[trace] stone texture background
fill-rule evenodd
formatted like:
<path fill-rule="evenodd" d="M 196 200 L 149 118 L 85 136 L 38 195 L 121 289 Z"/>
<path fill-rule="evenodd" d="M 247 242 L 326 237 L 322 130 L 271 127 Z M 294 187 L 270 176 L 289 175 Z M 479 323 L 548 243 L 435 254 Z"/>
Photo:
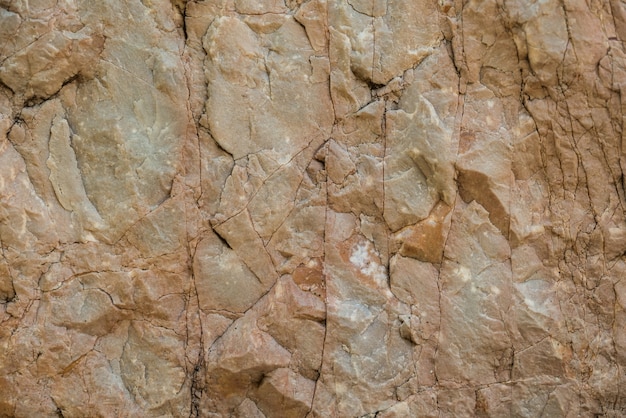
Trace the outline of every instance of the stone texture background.
<path fill-rule="evenodd" d="M 626 415 L 626 223 L 625 214 L 626 4 L 617 0 L 202 0 L 0 0 L 0 417 L 462 417 L 617 417 Z"/>

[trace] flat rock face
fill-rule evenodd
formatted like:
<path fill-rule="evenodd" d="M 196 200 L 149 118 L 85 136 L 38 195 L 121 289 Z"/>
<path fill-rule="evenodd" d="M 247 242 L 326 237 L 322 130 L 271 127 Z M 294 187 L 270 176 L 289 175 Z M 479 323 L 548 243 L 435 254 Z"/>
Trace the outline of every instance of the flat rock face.
<path fill-rule="evenodd" d="M 12 417 L 559 417 L 626 416 L 626 215 L 624 123 L 626 95 L 626 5 L 619 1 L 279 0 L 132 0 L 128 1 L 0 0 L 0 416 Z"/>

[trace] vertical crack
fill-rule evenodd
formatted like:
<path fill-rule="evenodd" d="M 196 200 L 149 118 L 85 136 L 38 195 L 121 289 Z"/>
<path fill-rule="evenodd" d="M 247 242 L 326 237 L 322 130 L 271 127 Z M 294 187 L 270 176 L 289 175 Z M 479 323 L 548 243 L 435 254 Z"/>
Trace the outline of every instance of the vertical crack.
<path fill-rule="evenodd" d="M 312 415 L 320 379 L 322 378 L 325 362 L 325 351 L 327 343 L 328 328 L 329 324 L 328 317 L 328 300 L 329 296 L 327 280 L 328 280 L 328 275 L 326 269 L 326 258 L 328 241 L 327 240 L 328 216 L 328 207 L 329 198 L 328 185 L 329 179 L 326 164 L 326 160 L 328 153 L 328 142 L 323 146 L 327 148 L 324 152 L 324 164 L 325 182 L 324 186 L 326 195 L 325 200 L 325 213 L 323 235 L 323 243 L 324 241 L 322 259 L 322 272 L 324 291 L 324 305 L 325 309 L 324 330 L 319 373 L 315 382 L 310 408 L 307 417 Z"/>

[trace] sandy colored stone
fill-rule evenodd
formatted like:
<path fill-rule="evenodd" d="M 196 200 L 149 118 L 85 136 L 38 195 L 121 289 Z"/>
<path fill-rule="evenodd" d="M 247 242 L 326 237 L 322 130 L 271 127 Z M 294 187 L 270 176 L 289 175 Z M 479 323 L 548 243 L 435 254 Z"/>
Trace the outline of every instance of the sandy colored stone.
<path fill-rule="evenodd" d="M 0 417 L 242 417 L 620 417 L 626 415 L 626 212 L 624 127 L 626 7 L 617 0 L 542 2 L 421 0 L 161 0 L 139 1 L 0 0 Z"/>

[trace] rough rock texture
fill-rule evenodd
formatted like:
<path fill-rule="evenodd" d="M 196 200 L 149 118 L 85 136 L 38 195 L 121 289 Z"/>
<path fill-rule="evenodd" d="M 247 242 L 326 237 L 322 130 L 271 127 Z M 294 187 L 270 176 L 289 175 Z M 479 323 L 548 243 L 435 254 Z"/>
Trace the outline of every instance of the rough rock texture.
<path fill-rule="evenodd" d="M 626 415 L 626 133 L 626 3 L 615 0 L 128 0 L 0 0 L 0 417 L 462 417 L 616 417 Z"/>

